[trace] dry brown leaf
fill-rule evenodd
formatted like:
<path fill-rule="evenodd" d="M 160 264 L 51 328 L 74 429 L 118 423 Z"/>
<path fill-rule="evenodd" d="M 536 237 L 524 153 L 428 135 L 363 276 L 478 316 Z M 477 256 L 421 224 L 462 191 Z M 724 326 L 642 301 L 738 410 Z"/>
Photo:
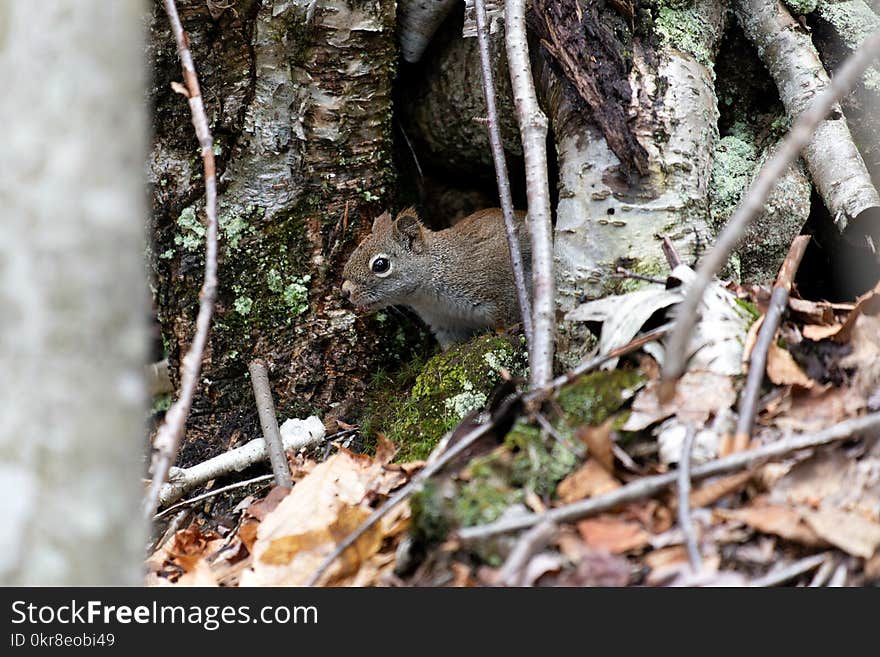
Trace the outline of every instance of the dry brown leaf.
<path fill-rule="evenodd" d="M 866 399 L 850 388 L 830 387 L 818 388 L 811 391 L 793 390 L 787 410 L 773 418 L 773 424 L 781 429 L 803 432 L 812 432 L 824 429 L 856 415 L 865 407 Z"/>
<path fill-rule="evenodd" d="M 835 323 L 835 309 L 834 305 L 827 302 L 818 302 L 790 297 L 788 303 L 789 308 L 796 317 L 801 321 L 810 323 L 814 325 L 827 325 Z M 853 306 L 848 305 L 849 309 Z"/>
<path fill-rule="evenodd" d="M 763 314 L 751 324 L 748 331 L 744 342 L 744 346 L 741 359 L 742 369 L 744 373 L 748 371 L 749 363 L 754 346 L 757 341 L 757 336 L 765 317 Z"/>
<path fill-rule="evenodd" d="M 369 515 L 371 509 L 366 500 L 385 475 L 386 467 L 367 456 L 341 450 L 336 454 L 317 466 L 264 518 L 257 531 L 257 539 L 252 548 L 253 566 L 242 574 L 241 585 L 303 585 L 335 545 Z M 340 578 L 350 576 L 379 550 L 385 537 L 397 526 L 402 514 L 408 514 L 408 505 L 401 505 L 400 510 L 389 514 L 329 568 L 323 582 L 341 583 Z"/>
<path fill-rule="evenodd" d="M 613 477 L 593 458 L 589 458 L 586 463 L 563 479 L 559 484 L 556 492 L 560 501 L 565 504 L 604 493 L 620 487 L 620 483 Z"/>
<path fill-rule="evenodd" d="M 816 385 L 815 381 L 806 375 L 788 351 L 773 342 L 768 349 L 766 373 L 769 379 L 776 385 L 796 385 L 809 390 Z"/>
<path fill-rule="evenodd" d="M 386 437 L 384 433 L 378 433 L 377 444 L 375 452 L 375 459 L 381 463 L 386 464 L 390 463 L 394 456 L 398 452 L 397 448 L 391 440 Z"/>
<path fill-rule="evenodd" d="M 638 431 L 675 414 L 681 422 L 691 422 L 703 427 L 710 416 L 733 405 L 736 400 L 736 395 L 730 377 L 706 371 L 692 371 L 685 373 L 677 385 L 673 399 L 663 405 L 659 400 L 658 395 L 660 383 L 651 381 L 636 396 L 633 402 L 631 415 L 622 429 L 628 431 Z"/>
<path fill-rule="evenodd" d="M 804 326 L 802 329 L 802 334 L 804 337 L 813 341 L 820 341 L 834 336 L 839 333 L 842 328 L 842 324 L 822 325 L 809 324 Z"/>
<path fill-rule="evenodd" d="M 867 559 L 873 556 L 880 545 L 880 524 L 872 521 L 857 513 L 830 508 L 824 508 L 817 510 L 803 509 L 802 512 L 807 522 L 815 532 L 829 543 L 855 556 Z"/>
<path fill-rule="evenodd" d="M 639 549 L 648 545 L 650 541 L 650 536 L 638 522 L 625 521 L 613 516 L 600 516 L 600 517 L 582 520 L 577 523 L 577 529 L 588 546 L 595 549 L 602 549 L 614 554 L 618 554 Z"/>
<path fill-rule="evenodd" d="M 717 509 L 713 512 L 722 519 L 736 520 L 764 533 L 776 535 L 788 540 L 811 546 L 824 546 L 824 542 L 819 536 L 805 521 L 800 513 L 796 510 L 786 506 L 772 505 L 760 505 L 738 509 Z"/>
<path fill-rule="evenodd" d="M 260 521 L 270 512 L 276 508 L 281 501 L 285 497 L 290 493 L 291 489 L 283 486 L 274 486 L 264 498 L 253 503 L 246 509 L 246 516 L 254 518 Z"/>
<path fill-rule="evenodd" d="M 605 422 L 597 427 L 591 426 L 583 426 L 578 428 L 576 432 L 576 437 L 588 447 L 589 453 L 608 473 L 614 475 L 614 458 L 613 451 L 614 443 L 611 437 L 611 430 L 614 419 L 610 418 Z"/>
<path fill-rule="evenodd" d="M 713 480 L 702 485 L 697 489 L 692 491 L 689 498 L 691 507 L 696 508 L 707 506 L 732 493 L 740 490 L 752 479 L 752 472 L 746 471 L 726 476 Z"/>
<path fill-rule="evenodd" d="M 842 330 L 835 337 L 835 341 L 840 342 L 847 342 L 850 338 L 851 333 L 854 326 L 859 318 L 864 315 L 873 316 L 880 315 L 880 280 L 873 289 L 858 297 L 856 304 L 845 320 Z"/>

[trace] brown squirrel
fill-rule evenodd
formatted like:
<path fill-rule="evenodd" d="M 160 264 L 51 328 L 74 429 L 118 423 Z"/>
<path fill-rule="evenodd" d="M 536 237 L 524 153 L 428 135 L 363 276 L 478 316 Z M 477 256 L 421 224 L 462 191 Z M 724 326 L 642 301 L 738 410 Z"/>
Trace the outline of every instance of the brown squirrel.
<path fill-rule="evenodd" d="M 344 268 L 342 292 L 355 306 L 368 310 L 376 310 L 393 305 L 408 305 L 428 325 L 443 348 L 462 341 L 485 329 L 508 326 L 521 320 L 502 212 L 497 208 L 480 210 L 445 230 L 431 231 L 421 224 L 415 211 L 409 207 L 392 220 L 388 212 L 375 219 L 371 232 L 355 249 Z M 530 244 L 525 236 L 525 212 L 516 212 L 516 218 L 526 277 L 529 283 Z"/>

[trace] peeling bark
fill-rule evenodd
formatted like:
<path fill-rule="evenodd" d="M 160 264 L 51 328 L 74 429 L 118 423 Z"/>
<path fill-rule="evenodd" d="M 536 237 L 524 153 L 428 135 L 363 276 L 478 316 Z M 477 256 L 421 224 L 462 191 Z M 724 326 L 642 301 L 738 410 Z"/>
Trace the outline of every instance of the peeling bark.
<path fill-rule="evenodd" d="M 268 361 L 280 416 L 299 416 L 343 402 L 335 411 L 343 418 L 361 397 L 372 369 L 400 357 L 396 344 L 382 339 L 389 329 L 402 331 L 393 320 L 383 325 L 373 317 L 359 318 L 345 305 L 336 290 L 346 252 L 383 206 L 391 185 L 391 84 L 396 58 L 393 0 L 332 0 L 315 5 L 307 0 L 240 0 L 230 7 L 192 0 L 177 2 L 199 72 L 216 148 L 220 183 L 219 218 L 221 237 L 220 287 L 216 318 L 184 449 L 183 464 L 259 433 L 245 367 L 254 356 Z M 201 266 L 200 178 L 186 107 L 166 87 L 176 77 L 173 44 L 160 12 L 153 13 L 149 50 L 155 70 L 154 104 L 156 117 L 150 172 L 153 185 L 154 283 L 159 318 L 173 362 L 190 341 Z"/>
<path fill-rule="evenodd" d="M 792 120 L 804 112 L 814 97 L 829 85 L 829 77 L 808 34 L 778 0 L 737 0 L 735 7 L 736 15 L 748 38 L 755 44 L 762 59 L 776 83 L 783 103 L 789 116 Z M 871 180 L 861 155 L 853 142 L 845 116 L 838 103 L 829 119 L 822 122 L 802 154 L 817 188 L 839 229 L 843 232 L 849 223 L 864 213 L 873 214 L 880 208 L 880 197 Z"/>
<path fill-rule="evenodd" d="M 715 0 L 699 0 L 687 9 L 669 10 L 654 24 L 659 44 L 655 49 L 639 36 L 632 40 L 633 58 L 627 79 L 633 93 L 629 101 L 632 132 L 647 154 L 647 174 L 631 187 L 620 173 L 620 162 L 597 126 L 581 113 L 560 79 L 546 69 L 542 74 L 544 94 L 557 144 L 560 174 L 555 243 L 558 306 L 564 313 L 588 298 L 597 298 L 620 289 L 620 280 L 611 275 L 619 265 L 646 275 L 665 275 L 668 271 L 658 235 L 667 234 L 684 260 L 690 263 L 710 239 L 708 189 L 717 130 L 717 114 L 712 64 L 724 23 L 721 4 Z M 585 329 L 574 324 L 560 326 L 559 358 L 563 365 L 583 357 L 589 342 Z M 688 38 L 660 27 L 692 25 Z"/>

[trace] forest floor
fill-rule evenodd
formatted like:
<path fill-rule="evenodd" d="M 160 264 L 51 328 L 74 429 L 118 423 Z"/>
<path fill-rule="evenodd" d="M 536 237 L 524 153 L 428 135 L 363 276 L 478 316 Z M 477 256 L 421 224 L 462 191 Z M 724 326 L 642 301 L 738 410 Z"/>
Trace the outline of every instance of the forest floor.
<path fill-rule="evenodd" d="M 319 584 L 339 586 L 716 586 L 861 586 L 880 582 L 880 285 L 849 305 L 802 299 L 793 291 L 779 329 L 763 347 L 754 347 L 773 292 L 769 287 L 716 284 L 712 294 L 723 301 L 718 311 L 705 310 L 703 342 L 672 397 L 663 402 L 657 342 L 605 365 L 612 368 L 585 378 L 626 374 L 615 404 L 600 415 L 586 415 L 575 406 L 595 404 L 595 399 L 569 394 L 577 380 L 555 389 L 539 411 L 509 404 L 493 415 L 487 435 L 391 509 L 336 558 L 317 579 Z M 400 463 L 393 459 L 398 448 L 380 434 L 374 455 L 347 450 L 356 427 L 345 428 L 315 449 L 288 454 L 294 486 L 286 489 L 266 481 L 223 493 L 229 513 L 214 514 L 219 496 L 183 505 L 147 560 L 149 585 L 302 585 L 309 582 L 333 548 L 427 467 L 424 461 Z M 603 351 L 631 341 L 639 331 L 659 325 L 670 303 L 668 284 L 619 296 L 610 302 L 613 308 L 640 308 L 630 326 L 621 328 L 597 301 L 576 311 L 601 327 Z M 755 349 L 766 349 L 766 375 L 750 393 L 745 374 Z M 427 462 L 431 462 L 481 420 L 472 413 Z M 738 412 L 752 415 L 754 427 L 733 429 Z M 751 410 L 743 400 L 756 396 Z"/>

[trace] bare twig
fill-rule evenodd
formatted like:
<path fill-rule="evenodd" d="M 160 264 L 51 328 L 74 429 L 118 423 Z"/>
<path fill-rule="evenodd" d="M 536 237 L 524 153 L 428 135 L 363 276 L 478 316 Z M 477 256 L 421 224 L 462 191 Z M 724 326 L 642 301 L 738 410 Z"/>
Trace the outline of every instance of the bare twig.
<path fill-rule="evenodd" d="M 165 516 L 178 509 L 196 504 L 202 501 L 226 492 L 254 484 L 271 480 L 275 475 L 262 475 L 257 477 L 218 488 L 186 500 L 181 501 L 165 509 L 154 516 L 155 521 Z"/>
<path fill-rule="evenodd" d="M 694 573 L 699 573 L 702 568 L 702 561 L 691 515 L 690 502 L 691 481 L 690 474 L 691 454 L 696 433 L 693 423 L 689 424 L 686 433 L 679 462 L 677 483 L 678 493 L 678 518 L 679 526 L 685 538 L 691 568 Z"/>
<path fill-rule="evenodd" d="M 815 573 L 809 585 L 812 588 L 824 586 L 831 576 L 835 568 L 835 561 L 828 557 Z"/>
<path fill-rule="evenodd" d="M 484 0 L 475 0 L 475 9 L 481 64 L 483 88 L 487 107 L 488 129 L 495 169 L 501 207 L 504 218 L 507 238 L 516 288 L 530 360 L 534 357 L 533 341 L 534 337 L 532 316 L 520 247 L 504 151 L 500 131 L 492 70 L 490 58 L 487 18 Z"/>
<path fill-rule="evenodd" d="M 483 539 L 500 534 L 528 528 L 546 520 L 559 524 L 573 521 L 614 508 L 621 504 L 645 498 L 660 492 L 676 482 L 678 473 L 674 472 L 641 479 L 617 489 L 610 493 L 553 509 L 546 512 L 501 520 L 485 525 L 460 529 L 456 536 L 463 541 Z M 752 466 L 760 462 L 781 458 L 795 451 L 819 446 L 846 439 L 858 433 L 880 429 L 880 411 L 840 423 L 817 433 L 788 437 L 761 448 L 738 453 L 697 466 L 691 470 L 691 481 L 697 481 L 712 476 Z"/>
<path fill-rule="evenodd" d="M 840 563 L 835 570 L 833 575 L 828 583 L 828 587 L 841 587 L 845 586 L 848 573 L 847 567 L 844 563 Z"/>
<path fill-rule="evenodd" d="M 524 155 L 528 205 L 528 226 L 530 235 L 532 263 L 533 341 L 530 347 L 530 385 L 537 388 L 552 379 L 555 338 L 555 278 L 553 260 L 553 244 L 546 147 L 548 121 L 538 102 L 531 70 L 525 23 L 525 0 L 505 0 L 505 37 L 509 71 Z"/>
<path fill-rule="evenodd" d="M 673 242 L 666 234 L 661 237 L 661 247 L 670 269 L 673 270 L 682 264 L 681 258 L 677 251 Z"/>
<path fill-rule="evenodd" d="M 618 266 L 612 275 L 616 277 L 643 281 L 660 285 L 666 285 L 666 280 L 661 279 L 640 274 Z"/>
<path fill-rule="evenodd" d="M 545 547 L 557 532 L 557 527 L 552 523 L 542 523 L 525 532 L 520 538 L 503 565 L 499 570 L 496 577 L 496 585 L 512 587 L 523 586 L 523 572 L 528 564 L 530 557 Z"/>
<path fill-rule="evenodd" d="M 829 553 L 822 553 L 817 555 L 813 555 L 800 560 L 790 565 L 775 570 L 749 583 L 751 587 L 772 587 L 786 582 L 812 570 L 825 563 L 829 557 Z"/>
<path fill-rule="evenodd" d="M 321 564 L 309 580 L 308 586 L 315 585 L 333 562 L 358 540 L 361 536 L 390 511 L 417 491 L 423 483 L 494 427 L 494 422 L 490 421 L 475 428 L 466 434 L 449 450 L 434 461 L 430 462 L 405 486 L 376 510 L 353 532 L 347 536 Z M 635 350 L 647 343 L 660 338 L 668 328 L 664 326 L 635 339 L 628 344 L 606 354 L 585 361 L 565 375 L 558 377 L 544 386 L 520 397 L 524 403 L 544 397 L 548 393 L 576 379 L 580 376 L 599 367 L 607 361 Z"/>
<path fill-rule="evenodd" d="M 217 251 L 216 176 L 212 137 L 210 131 L 193 59 L 188 47 L 188 41 L 180 21 L 174 0 L 164 0 L 165 9 L 170 21 L 182 66 L 185 88 L 192 116 L 192 120 L 201 148 L 201 156 L 203 161 L 206 197 L 205 211 L 207 218 L 205 270 L 200 295 L 200 301 L 193 340 L 181 364 L 181 386 L 180 395 L 165 415 L 165 420 L 155 436 L 152 464 L 152 481 L 144 504 L 145 518 L 149 520 L 154 514 L 158 505 L 160 492 L 176 457 L 198 383 L 202 358 L 210 327 L 217 287 Z"/>
<path fill-rule="evenodd" d="M 253 359 L 248 368 L 250 373 L 263 435 L 277 486 L 289 488 L 293 486 L 290 470 L 277 421 L 271 390 L 269 384 L 267 368 L 265 362 L 261 359 Z"/>
<path fill-rule="evenodd" d="M 767 312 L 764 318 L 749 360 L 749 371 L 746 385 L 741 396 L 738 421 L 734 438 L 732 451 L 741 451 L 748 448 L 752 430 L 757 412 L 758 400 L 765 373 L 769 349 L 772 344 L 786 308 L 793 280 L 810 239 L 809 235 L 801 235 L 794 240 L 780 270 L 771 297 Z"/>
<path fill-rule="evenodd" d="M 864 71 L 880 53 L 880 32 L 865 40 L 862 46 L 840 68 L 828 87 L 812 101 L 808 109 L 799 115 L 791 130 L 773 155 L 764 165 L 711 249 L 702 260 L 697 270 L 697 275 L 684 300 L 678 307 L 676 325 L 666 349 L 667 358 L 663 371 L 663 378 L 668 388 L 678 380 L 685 371 L 688 345 L 699 314 L 698 310 L 704 293 L 712 279 L 722 267 L 754 218 L 760 213 L 776 182 L 785 172 L 809 141 L 815 129 L 836 103 L 853 88 Z"/>
<path fill-rule="evenodd" d="M 267 447 L 264 440 L 257 438 L 243 445 L 185 469 L 171 468 L 169 480 L 159 491 L 159 504 L 168 505 L 178 500 L 185 494 L 209 480 L 234 472 L 238 472 L 253 465 L 264 461 L 267 457 Z M 325 435 L 323 423 L 315 416 L 311 416 L 305 420 L 299 420 L 296 427 L 286 432 L 282 438 L 283 450 L 295 451 L 321 442 Z"/>

